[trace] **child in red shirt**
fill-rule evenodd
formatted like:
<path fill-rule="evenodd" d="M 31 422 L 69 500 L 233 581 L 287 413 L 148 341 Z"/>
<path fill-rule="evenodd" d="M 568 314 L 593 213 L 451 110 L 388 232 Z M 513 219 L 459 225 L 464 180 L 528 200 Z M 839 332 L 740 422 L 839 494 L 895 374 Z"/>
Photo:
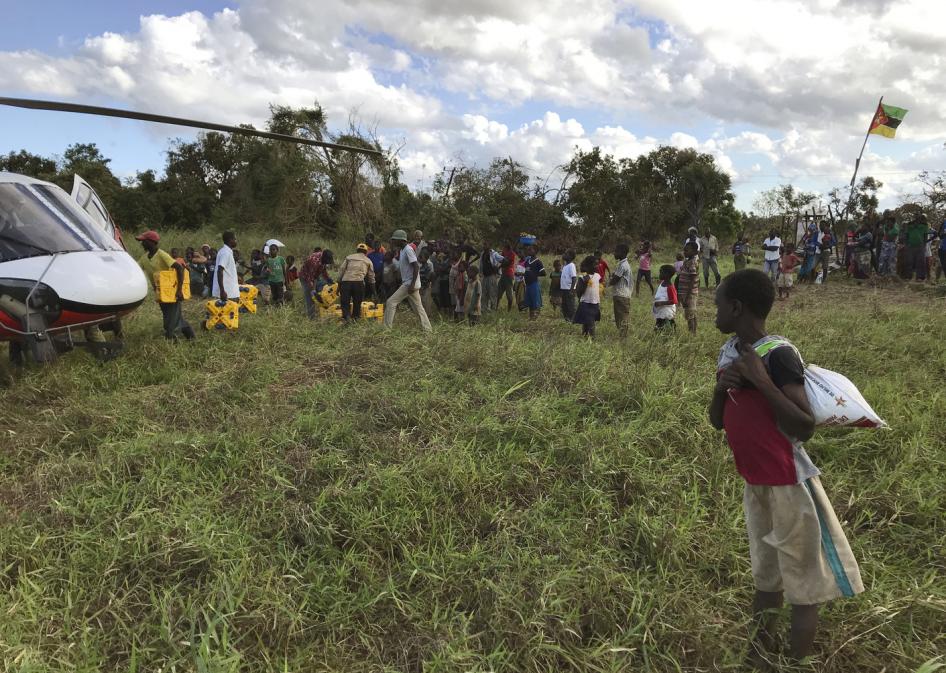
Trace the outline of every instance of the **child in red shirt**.
<path fill-rule="evenodd" d="M 797 351 L 780 337 L 767 335 L 765 322 L 775 300 L 774 287 L 766 274 L 756 269 L 744 269 L 727 276 L 715 293 L 716 326 L 723 334 L 734 334 L 721 349 L 717 365 L 717 380 L 709 410 L 710 421 L 717 430 L 724 430 L 738 471 L 745 481 L 743 501 L 755 591 L 753 611 L 757 629 L 753 643 L 754 658 L 765 659 L 764 650 L 772 651 L 776 645 L 775 614 L 785 599 L 792 607 L 790 643 L 790 656 L 799 660 L 811 654 L 817 626 L 819 604 L 840 597 L 850 597 L 864 590 L 859 570 L 846 537 L 821 484 L 818 471 L 801 444 L 814 434 L 815 424 L 805 388 L 804 366 Z"/>
<path fill-rule="evenodd" d="M 606 285 L 606 275 L 610 272 L 610 268 L 606 261 L 603 258 L 603 252 L 597 250 L 594 254 L 597 261 L 595 270 L 600 277 L 601 284 L 604 288 Z"/>
<path fill-rule="evenodd" d="M 666 331 L 675 331 L 675 323 L 676 307 L 678 300 L 676 289 L 671 281 L 675 273 L 673 265 L 662 265 L 659 270 L 659 284 L 654 296 L 653 307 L 653 314 L 656 320 L 655 331 L 659 332 Z"/>
<path fill-rule="evenodd" d="M 780 250 L 781 255 L 779 263 L 779 273 L 776 281 L 776 285 L 778 289 L 778 296 L 780 300 L 789 298 L 791 289 L 793 285 L 793 275 L 796 269 L 802 260 L 791 251 L 787 251 L 783 246 Z"/>

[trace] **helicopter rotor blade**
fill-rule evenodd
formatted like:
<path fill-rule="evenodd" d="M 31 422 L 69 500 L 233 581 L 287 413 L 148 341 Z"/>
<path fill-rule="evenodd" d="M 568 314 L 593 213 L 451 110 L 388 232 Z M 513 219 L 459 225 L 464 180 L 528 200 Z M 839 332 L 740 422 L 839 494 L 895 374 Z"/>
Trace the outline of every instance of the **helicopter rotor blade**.
<path fill-rule="evenodd" d="M 378 150 L 304 138 L 295 136 L 228 125 L 206 122 L 120 109 L 84 105 L 62 102 L 15 98 L 0 97 L 0 105 L 32 109 L 75 113 L 122 118 L 203 129 L 247 136 L 252 136 L 287 142 L 290 142 L 372 155 L 382 156 L 382 152 Z"/>

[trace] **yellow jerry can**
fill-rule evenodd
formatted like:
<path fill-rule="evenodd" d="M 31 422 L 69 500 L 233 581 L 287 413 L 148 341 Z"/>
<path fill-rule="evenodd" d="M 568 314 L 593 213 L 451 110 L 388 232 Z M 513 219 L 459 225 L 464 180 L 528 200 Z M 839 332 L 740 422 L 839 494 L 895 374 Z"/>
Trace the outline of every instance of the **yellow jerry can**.
<path fill-rule="evenodd" d="M 327 307 L 337 303 L 339 296 L 339 288 L 337 283 L 325 285 L 319 292 L 313 294 L 314 297 L 321 306 Z"/>
<path fill-rule="evenodd" d="M 321 305 L 318 306 L 318 313 L 320 317 L 327 318 L 336 318 L 341 319 L 342 315 L 341 306 L 336 303 L 327 306 Z"/>
<path fill-rule="evenodd" d="M 378 321 L 383 321 L 384 315 L 384 308 L 383 304 L 376 304 L 375 302 L 365 301 L 361 305 L 361 317 L 364 319 L 374 319 Z"/>
<path fill-rule="evenodd" d="M 173 269 L 156 272 L 158 301 L 161 303 L 177 303 L 177 271 Z M 186 269 L 183 273 L 183 279 L 182 294 L 184 299 L 188 299 L 191 297 L 190 288 L 190 277 Z"/>
<path fill-rule="evenodd" d="M 214 329 L 237 330 L 239 325 L 239 303 L 229 300 L 225 302 L 218 299 L 212 299 L 206 303 L 206 318 L 203 324 L 204 328 L 208 330 Z"/>
<path fill-rule="evenodd" d="M 239 306 L 239 312 L 244 313 L 257 313 L 259 289 L 253 285 L 243 284 L 239 286 L 240 295 Z"/>

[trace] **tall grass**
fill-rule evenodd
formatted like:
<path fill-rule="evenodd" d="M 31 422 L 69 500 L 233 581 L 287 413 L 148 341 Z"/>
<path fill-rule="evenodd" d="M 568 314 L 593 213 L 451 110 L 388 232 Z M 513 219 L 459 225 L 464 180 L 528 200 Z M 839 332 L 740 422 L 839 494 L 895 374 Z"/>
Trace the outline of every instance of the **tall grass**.
<path fill-rule="evenodd" d="M 149 302 L 127 321 L 127 354 L 104 365 L 77 351 L 50 368 L 7 375 L 0 429 L 0 663 L 9 671 L 691 671 L 740 670 L 745 656 L 751 583 L 738 477 L 723 439 L 705 417 L 721 335 L 713 328 L 710 296 L 703 294 L 698 336 L 653 337 L 648 298 L 634 300 L 632 336 L 619 342 L 606 303 L 597 343 L 585 342 L 547 307 L 536 324 L 504 311 L 474 329 L 439 321 L 425 338 L 409 313 L 400 313 L 392 333 L 374 323 L 349 326 L 303 320 L 299 305 L 246 315 L 237 333 L 201 334 L 195 343 L 166 343 L 160 336 L 159 311 Z M 802 289 L 775 309 L 769 328 L 794 340 L 808 361 L 847 373 L 891 425 L 890 431 L 820 430 L 808 445 L 861 564 L 868 592 L 825 608 L 813 669 L 824 671 L 913 671 L 943 652 L 946 603 L 943 388 L 943 300 L 909 287 L 873 288 L 846 282 Z M 186 314 L 197 324 L 201 306 L 191 301 Z"/>

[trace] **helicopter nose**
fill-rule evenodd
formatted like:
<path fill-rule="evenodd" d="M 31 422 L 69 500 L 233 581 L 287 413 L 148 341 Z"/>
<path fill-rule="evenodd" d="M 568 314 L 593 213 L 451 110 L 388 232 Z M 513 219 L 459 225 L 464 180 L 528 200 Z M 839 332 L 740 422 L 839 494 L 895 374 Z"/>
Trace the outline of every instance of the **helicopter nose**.
<path fill-rule="evenodd" d="M 106 308 L 115 310 L 139 305 L 147 297 L 148 285 L 144 273 L 132 257 L 124 251 L 85 251 L 58 255 L 42 280 L 55 289 L 63 303 L 89 307 Z"/>

